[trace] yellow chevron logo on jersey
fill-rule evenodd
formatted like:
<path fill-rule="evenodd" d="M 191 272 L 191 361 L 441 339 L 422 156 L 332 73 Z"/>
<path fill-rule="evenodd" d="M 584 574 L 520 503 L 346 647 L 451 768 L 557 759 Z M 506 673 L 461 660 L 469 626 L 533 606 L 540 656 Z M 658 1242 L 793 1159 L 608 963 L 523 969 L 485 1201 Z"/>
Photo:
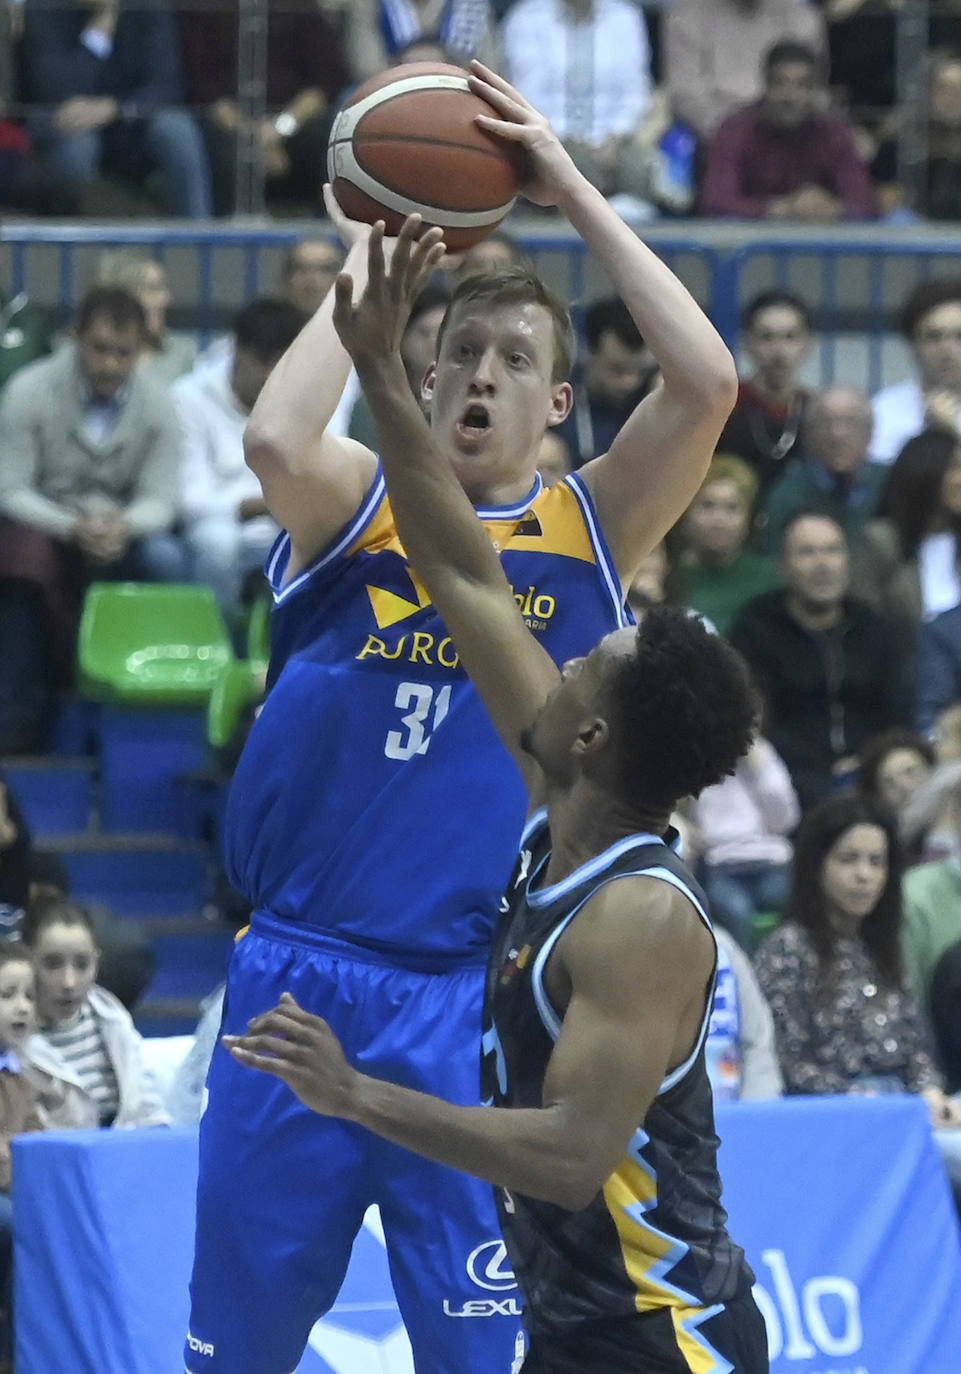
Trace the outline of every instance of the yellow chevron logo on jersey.
<path fill-rule="evenodd" d="M 416 601 L 410 600 L 386 589 L 368 585 L 366 589 L 377 625 L 379 629 L 386 629 L 415 614 L 420 610 L 431 604 L 430 597 L 420 580 L 408 569 L 408 574 Z"/>

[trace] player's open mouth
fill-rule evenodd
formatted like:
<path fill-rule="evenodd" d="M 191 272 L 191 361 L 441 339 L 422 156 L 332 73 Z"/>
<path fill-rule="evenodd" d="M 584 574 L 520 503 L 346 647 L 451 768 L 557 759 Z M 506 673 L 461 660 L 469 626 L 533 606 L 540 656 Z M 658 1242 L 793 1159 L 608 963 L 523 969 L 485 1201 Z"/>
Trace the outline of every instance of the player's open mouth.
<path fill-rule="evenodd" d="M 457 424 L 457 428 L 460 433 L 475 437 L 481 436 L 490 429 L 491 422 L 489 412 L 483 404 L 473 403 L 466 408 Z"/>

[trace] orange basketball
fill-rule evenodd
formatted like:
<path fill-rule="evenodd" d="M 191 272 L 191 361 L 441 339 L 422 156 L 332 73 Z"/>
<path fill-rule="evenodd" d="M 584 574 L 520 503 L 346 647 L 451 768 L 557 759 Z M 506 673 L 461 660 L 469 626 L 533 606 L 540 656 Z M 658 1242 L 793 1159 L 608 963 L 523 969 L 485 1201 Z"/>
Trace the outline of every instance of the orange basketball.
<path fill-rule="evenodd" d="M 383 218 L 389 234 L 397 234 L 406 216 L 419 211 L 427 227 L 438 225 L 444 229 L 446 245 L 453 251 L 470 247 L 495 229 L 511 209 L 525 176 L 525 158 L 521 147 L 489 135 L 473 121 L 478 113 L 495 114 L 489 105 L 470 91 L 465 70 L 451 65 L 414 62 L 393 68 L 361 85 L 334 121 L 328 148 L 328 177 L 340 206 L 348 217 L 370 223 Z"/>

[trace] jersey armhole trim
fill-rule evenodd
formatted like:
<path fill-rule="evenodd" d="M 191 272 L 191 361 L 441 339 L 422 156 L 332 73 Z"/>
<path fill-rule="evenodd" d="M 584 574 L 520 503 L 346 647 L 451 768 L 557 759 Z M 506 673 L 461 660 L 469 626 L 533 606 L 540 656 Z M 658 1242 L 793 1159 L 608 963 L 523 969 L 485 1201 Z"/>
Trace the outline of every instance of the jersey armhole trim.
<path fill-rule="evenodd" d="M 610 597 L 617 619 L 618 626 L 622 628 L 636 623 L 633 615 L 626 606 L 618 572 L 599 521 L 593 498 L 580 475 L 576 472 L 567 475 L 564 480 L 577 499 L 597 561 L 605 587 Z"/>
<path fill-rule="evenodd" d="M 624 877 L 655 877 L 668 882 L 678 890 L 690 901 L 714 940 L 716 952 L 717 942 L 709 916 L 694 894 L 680 878 L 666 868 L 652 868 L 613 875 L 588 893 L 552 932 L 539 951 L 534 963 L 531 979 L 536 1008 L 546 1031 L 555 1042 L 561 1030 L 562 1020 L 550 1000 L 543 983 L 543 974 L 546 963 L 558 940 L 588 899 L 608 883 Z M 658 1089 L 658 1097 L 678 1084 L 692 1069 L 702 1049 L 707 1036 L 712 1011 L 717 972 L 717 957 L 715 952 L 715 966 L 698 1035 L 691 1053 L 663 1079 Z"/>
<path fill-rule="evenodd" d="M 326 550 L 309 563 L 285 586 L 281 585 L 290 558 L 292 544 L 289 532 L 283 531 L 269 554 L 265 570 L 276 604 L 280 604 L 296 593 L 318 573 L 328 568 L 354 544 L 358 541 L 375 516 L 385 498 L 386 488 L 382 469 L 378 459 L 377 473 L 358 511 Z"/>

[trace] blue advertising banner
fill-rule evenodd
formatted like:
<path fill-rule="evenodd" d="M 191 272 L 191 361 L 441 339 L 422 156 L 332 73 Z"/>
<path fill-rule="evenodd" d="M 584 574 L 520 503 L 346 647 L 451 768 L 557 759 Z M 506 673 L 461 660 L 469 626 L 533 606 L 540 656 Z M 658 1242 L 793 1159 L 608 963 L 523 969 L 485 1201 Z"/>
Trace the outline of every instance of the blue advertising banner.
<path fill-rule="evenodd" d="M 950 1196 L 921 1101 L 906 1098 L 804 1099 L 722 1105 L 718 1111 L 722 1172 L 733 1234 L 744 1245 L 757 1277 L 757 1296 L 767 1324 L 774 1374 L 947 1374 L 961 1367 L 961 1243 Z M 52 1133 L 21 1138 L 14 1143 L 18 1374 L 150 1374 L 179 1368 L 187 1321 L 196 1165 L 195 1129 Z M 413 1374 L 409 1344 L 394 1301 L 378 1217 L 370 1213 L 355 1245 L 348 1276 L 335 1308 L 315 1328 L 297 1374 Z M 451 1313 L 451 1320 L 481 1320 L 491 1304 L 517 1299 L 498 1246 L 465 1259 L 479 1296 L 470 1313 Z"/>

